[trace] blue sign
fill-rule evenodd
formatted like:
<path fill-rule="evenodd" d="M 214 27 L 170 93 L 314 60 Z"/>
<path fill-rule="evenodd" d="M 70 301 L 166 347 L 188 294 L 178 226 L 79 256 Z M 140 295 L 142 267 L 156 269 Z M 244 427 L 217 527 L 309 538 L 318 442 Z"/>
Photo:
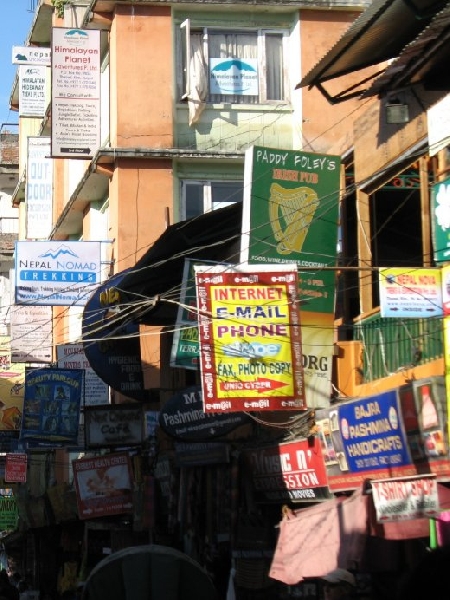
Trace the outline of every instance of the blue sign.
<path fill-rule="evenodd" d="M 25 372 L 24 404 L 22 426 L 20 436 L 20 440 L 41 440 L 51 442 L 68 442 L 72 443 L 77 440 L 79 425 L 79 418 L 81 402 L 84 397 L 84 369 L 69 369 L 39 368 L 35 369 L 29 368 Z"/>
<path fill-rule="evenodd" d="M 84 352 L 92 368 L 98 376 L 114 390 L 130 398 L 143 401 L 148 399 L 149 393 L 145 390 L 142 366 L 138 323 L 133 321 L 122 325 L 113 309 L 121 304 L 120 283 L 130 270 L 126 270 L 113 276 L 97 288 L 88 301 L 84 309 L 82 327 Z"/>
<path fill-rule="evenodd" d="M 363 399 L 339 406 L 338 411 L 339 428 L 349 469 L 352 472 L 403 466 L 412 463 L 407 445 L 396 390 L 392 390 L 380 394 L 376 396 Z"/>

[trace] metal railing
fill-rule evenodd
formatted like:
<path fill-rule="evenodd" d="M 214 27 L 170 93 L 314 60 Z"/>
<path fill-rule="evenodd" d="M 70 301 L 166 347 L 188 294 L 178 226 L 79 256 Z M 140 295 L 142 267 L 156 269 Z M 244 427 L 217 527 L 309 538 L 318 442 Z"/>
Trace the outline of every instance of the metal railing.
<path fill-rule="evenodd" d="M 442 357 L 444 350 L 443 323 L 442 318 L 413 319 L 399 318 L 383 318 L 376 314 L 361 320 L 354 324 L 354 339 L 363 343 L 362 356 L 363 364 L 361 365 L 362 373 L 365 383 L 397 373 L 402 370 L 427 363 Z"/>

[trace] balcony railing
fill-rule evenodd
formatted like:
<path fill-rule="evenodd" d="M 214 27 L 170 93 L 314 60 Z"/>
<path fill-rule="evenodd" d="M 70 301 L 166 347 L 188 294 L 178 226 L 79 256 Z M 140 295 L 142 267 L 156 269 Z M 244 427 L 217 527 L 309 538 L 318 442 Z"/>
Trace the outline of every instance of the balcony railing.
<path fill-rule="evenodd" d="M 363 362 L 361 366 L 363 378 L 367 382 L 386 377 L 402 370 L 427 363 L 442 357 L 444 348 L 443 335 L 443 318 L 414 319 L 390 318 L 381 318 L 378 313 L 361 320 L 354 324 L 354 339 L 359 341 L 363 344 L 362 358 Z"/>

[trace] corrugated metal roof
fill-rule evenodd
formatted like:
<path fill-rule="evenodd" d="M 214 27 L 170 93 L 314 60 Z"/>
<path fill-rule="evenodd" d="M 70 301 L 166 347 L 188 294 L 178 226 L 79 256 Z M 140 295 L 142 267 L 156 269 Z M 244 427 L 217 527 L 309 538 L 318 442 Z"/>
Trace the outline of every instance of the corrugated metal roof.
<path fill-rule="evenodd" d="M 400 55 L 373 84 L 365 93 L 364 96 L 381 95 L 385 92 L 398 90 L 412 84 L 422 82 L 426 89 L 440 90 L 445 89 L 450 90 L 450 77 L 448 73 L 448 62 L 450 55 L 450 1 L 446 6 L 421 33 L 416 39 L 406 46 Z"/>
<path fill-rule="evenodd" d="M 435 15 L 446 3 L 441 0 L 417 0 L 415 4 L 409 0 L 374 0 L 369 8 L 360 15 L 336 44 L 301 81 L 296 87 L 315 86 L 319 87 L 328 80 L 333 79 L 364 68 L 378 64 L 397 57 L 400 51 L 424 29 Z M 361 94 L 357 92 L 340 99 L 338 101 Z"/>

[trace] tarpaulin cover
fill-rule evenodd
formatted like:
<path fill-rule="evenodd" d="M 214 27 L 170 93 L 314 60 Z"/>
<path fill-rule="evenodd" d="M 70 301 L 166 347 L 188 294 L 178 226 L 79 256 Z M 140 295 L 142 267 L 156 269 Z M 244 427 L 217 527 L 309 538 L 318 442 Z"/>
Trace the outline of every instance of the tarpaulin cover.
<path fill-rule="evenodd" d="M 82 600 L 214 600 L 218 600 L 217 592 L 209 576 L 198 563 L 185 554 L 173 548 L 156 545 L 145 545 L 125 549 L 114 553 L 101 561 L 91 572 L 84 586 Z"/>

